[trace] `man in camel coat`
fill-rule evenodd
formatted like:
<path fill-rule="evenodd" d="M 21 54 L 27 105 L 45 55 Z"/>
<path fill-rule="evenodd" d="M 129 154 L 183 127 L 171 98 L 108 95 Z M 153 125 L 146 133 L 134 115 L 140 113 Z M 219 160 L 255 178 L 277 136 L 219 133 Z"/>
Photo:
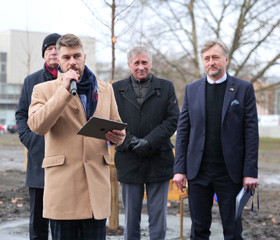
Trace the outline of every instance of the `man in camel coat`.
<path fill-rule="evenodd" d="M 111 85 L 101 81 L 85 66 L 86 55 L 83 50 L 82 44 L 79 38 L 72 34 L 66 34 L 58 40 L 57 45 L 59 68 L 58 78 L 56 80 L 36 85 L 33 91 L 29 114 L 28 124 L 31 130 L 40 135 L 45 135 L 45 156 L 42 166 L 45 170 L 45 184 L 43 216 L 50 219 L 50 223 L 53 240 L 71 239 L 106 240 L 106 219 L 110 214 L 110 171 L 109 166 L 110 162 L 108 152 L 107 142 L 103 140 L 77 135 L 78 130 L 84 125 L 91 116 L 99 117 L 121 122 Z M 122 143 L 125 136 L 125 131 L 113 130 L 106 134 L 107 139 L 113 144 L 118 145 Z M 74 79 L 77 83 L 77 95 L 72 95 L 70 91 L 70 81 Z"/>

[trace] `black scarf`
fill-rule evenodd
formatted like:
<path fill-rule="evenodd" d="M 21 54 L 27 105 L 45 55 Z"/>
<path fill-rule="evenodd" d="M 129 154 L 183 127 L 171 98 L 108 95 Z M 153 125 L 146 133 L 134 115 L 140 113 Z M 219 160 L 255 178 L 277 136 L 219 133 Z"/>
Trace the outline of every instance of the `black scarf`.
<path fill-rule="evenodd" d="M 86 108 L 86 116 L 87 120 L 93 115 L 96 109 L 98 101 L 98 87 L 96 78 L 92 71 L 91 72 L 87 66 L 85 66 L 85 67 L 82 78 L 80 80 L 77 84 L 77 92 L 79 95 L 82 94 L 86 95 L 87 99 Z"/>
<path fill-rule="evenodd" d="M 80 95 L 85 95 L 87 100 L 85 110 L 85 112 L 87 120 L 93 115 L 96 109 L 98 101 L 98 87 L 96 78 L 92 71 L 91 72 L 87 66 L 86 65 L 82 76 L 82 77 L 77 84 L 77 93 Z M 62 72 L 62 70 L 59 65 L 58 71 Z"/>

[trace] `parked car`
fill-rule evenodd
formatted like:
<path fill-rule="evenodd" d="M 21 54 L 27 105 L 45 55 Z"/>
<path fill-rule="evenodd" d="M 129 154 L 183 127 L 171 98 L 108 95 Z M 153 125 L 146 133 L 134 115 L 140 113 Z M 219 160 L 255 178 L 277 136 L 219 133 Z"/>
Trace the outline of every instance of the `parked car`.
<path fill-rule="evenodd" d="M 8 123 L 7 126 L 7 131 L 11 133 L 16 133 L 17 131 L 17 126 L 15 122 L 10 122 L 12 123 Z"/>
<path fill-rule="evenodd" d="M 5 133 L 5 129 L 1 124 L 0 126 L 0 135 L 4 134 Z"/>

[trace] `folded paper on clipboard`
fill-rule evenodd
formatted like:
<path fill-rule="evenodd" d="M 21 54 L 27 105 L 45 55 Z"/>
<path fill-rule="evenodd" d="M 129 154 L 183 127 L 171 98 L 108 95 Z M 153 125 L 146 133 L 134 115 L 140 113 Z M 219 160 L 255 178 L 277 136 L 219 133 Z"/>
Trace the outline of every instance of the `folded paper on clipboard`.
<path fill-rule="evenodd" d="M 252 190 L 248 192 L 247 189 L 246 187 L 246 189 L 243 187 L 236 197 L 236 209 L 235 220 L 237 220 L 241 215 L 244 208 L 248 201 L 254 194 L 254 190 Z"/>
<path fill-rule="evenodd" d="M 119 130 L 123 130 L 127 125 L 127 123 L 118 122 L 116 121 L 105 119 L 97 117 L 91 117 L 87 122 L 77 133 L 77 134 L 90 137 L 107 140 L 105 136 L 105 135 L 108 131 L 112 131 L 114 129 Z"/>

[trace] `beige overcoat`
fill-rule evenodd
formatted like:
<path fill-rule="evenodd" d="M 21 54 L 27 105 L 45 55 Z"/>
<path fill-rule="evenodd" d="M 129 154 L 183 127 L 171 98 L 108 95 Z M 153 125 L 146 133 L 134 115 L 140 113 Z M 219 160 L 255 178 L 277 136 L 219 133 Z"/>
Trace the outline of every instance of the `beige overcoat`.
<path fill-rule="evenodd" d="M 62 75 L 64 74 L 59 73 L 58 79 L 53 81 L 46 82 L 35 86 L 33 91 L 31 104 L 29 110 L 28 124 L 31 130 L 40 135 L 45 135 L 45 156 L 42 167 L 45 169 L 45 179 L 44 202 L 43 216 L 46 218 L 59 220 L 76 219 L 88 219 L 93 217 L 96 219 L 106 219 L 110 214 L 110 170 L 109 168 L 110 160 L 106 141 L 88 137 L 77 135 L 77 131 L 86 123 L 85 113 L 81 102 L 78 95 L 74 96 L 69 93 L 62 85 Z M 98 80 L 99 93 L 97 106 L 94 116 L 113 120 L 117 121 L 121 121 L 118 112 L 111 84 Z"/>

